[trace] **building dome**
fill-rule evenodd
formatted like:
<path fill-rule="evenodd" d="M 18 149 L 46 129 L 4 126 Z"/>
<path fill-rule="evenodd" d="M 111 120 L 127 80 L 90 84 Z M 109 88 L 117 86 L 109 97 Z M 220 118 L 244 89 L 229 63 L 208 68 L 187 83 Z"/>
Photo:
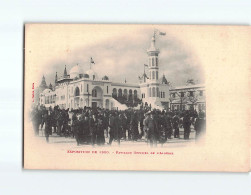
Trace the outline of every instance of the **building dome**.
<path fill-rule="evenodd" d="M 93 69 L 90 69 L 84 73 L 90 76 L 88 77 L 92 80 L 97 80 L 98 79 L 98 75 L 97 74 Z"/>
<path fill-rule="evenodd" d="M 83 73 L 83 72 L 82 68 L 78 65 L 75 65 L 77 66 L 72 67 L 70 71 L 70 78 L 74 78 L 79 77 L 79 75 Z"/>

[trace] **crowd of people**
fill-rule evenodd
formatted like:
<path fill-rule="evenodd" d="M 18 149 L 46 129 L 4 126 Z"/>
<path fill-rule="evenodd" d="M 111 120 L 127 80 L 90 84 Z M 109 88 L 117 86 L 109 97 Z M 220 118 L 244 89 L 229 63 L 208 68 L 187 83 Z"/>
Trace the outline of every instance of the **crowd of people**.
<path fill-rule="evenodd" d="M 115 140 L 120 145 L 120 140 L 126 140 L 133 141 L 144 140 L 151 146 L 157 146 L 158 143 L 163 145 L 165 143 L 169 140 L 175 138 L 181 139 L 180 128 L 184 128 L 184 134 L 183 139 L 189 139 L 191 130 L 191 126 L 193 126 L 196 133 L 196 140 L 204 135 L 206 126 L 206 119 L 205 114 L 202 110 L 197 113 L 197 110 L 176 111 L 163 111 L 146 108 L 142 108 L 138 110 L 128 109 L 123 111 L 113 110 L 109 110 L 98 108 L 93 109 L 89 107 L 85 107 L 82 109 L 71 110 L 67 109 L 62 109 L 57 106 L 47 109 L 43 106 L 35 106 L 30 113 L 35 135 L 39 137 L 39 128 L 44 130 L 44 135 L 48 143 L 49 141 L 49 136 L 54 133 L 60 136 L 70 136 L 76 139 L 77 145 L 83 144 L 100 145 L 106 144 L 111 145 Z M 108 143 L 104 143 L 106 139 L 108 139 Z"/>

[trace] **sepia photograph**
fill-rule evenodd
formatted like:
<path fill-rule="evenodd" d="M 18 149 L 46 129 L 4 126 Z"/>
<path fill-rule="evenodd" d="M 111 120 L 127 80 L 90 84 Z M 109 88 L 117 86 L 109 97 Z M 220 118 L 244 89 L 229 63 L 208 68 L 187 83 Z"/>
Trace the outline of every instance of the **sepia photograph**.
<path fill-rule="evenodd" d="M 203 69 L 193 53 L 174 37 L 151 26 L 138 28 L 134 34 L 129 34 L 125 40 L 122 32 L 115 36 L 110 37 L 105 41 L 96 42 L 88 47 L 85 42 L 78 46 L 66 46 L 65 55 L 52 57 L 49 63 L 45 65 L 46 61 L 41 57 L 37 70 L 40 75 L 32 84 L 34 92 L 30 115 L 35 136 L 45 140 L 48 144 L 67 143 L 74 143 L 78 146 L 111 146 L 115 144 L 125 147 L 131 145 L 157 147 L 169 147 L 166 145 L 178 146 L 193 143 L 205 135 L 206 121 L 206 97 Z M 82 37 L 77 37 L 80 44 Z M 69 36 L 75 37 L 73 33 Z M 130 29 L 129 24 L 126 28 Z M 62 45 L 61 41 L 58 46 Z"/>

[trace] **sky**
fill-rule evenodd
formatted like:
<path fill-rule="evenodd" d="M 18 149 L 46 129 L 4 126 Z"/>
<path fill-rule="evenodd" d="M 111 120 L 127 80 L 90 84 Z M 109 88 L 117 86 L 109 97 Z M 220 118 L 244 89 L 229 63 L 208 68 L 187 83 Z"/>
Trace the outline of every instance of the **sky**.
<path fill-rule="evenodd" d="M 101 79 L 105 74 L 113 81 L 123 82 L 126 79 L 128 83 L 139 83 L 138 76 L 142 75 L 144 68 L 144 64 L 148 64 L 147 50 L 150 46 L 152 36 L 155 28 L 167 34 L 164 36 L 158 36 L 156 42 L 156 47 L 160 49 L 159 60 L 159 76 L 165 75 L 167 80 L 171 82 L 173 86 L 185 85 L 188 79 L 193 79 L 199 83 L 204 83 L 204 75 L 202 66 L 196 52 L 192 50 L 192 45 L 187 44 L 186 40 L 182 35 L 182 30 L 169 27 L 170 26 L 136 25 L 96 25 L 92 26 L 84 25 L 52 25 L 46 26 L 41 25 L 36 28 L 27 27 L 27 37 L 32 38 L 32 42 L 27 42 L 28 52 L 33 55 L 32 62 L 35 65 L 39 84 L 44 74 L 48 86 L 50 82 L 54 85 L 55 73 L 60 77 L 63 73 L 66 64 L 68 74 L 72 67 L 78 64 L 83 71 L 88 71 L 90 64 L 90 56 L 95 62 L 93 68 Z"/>

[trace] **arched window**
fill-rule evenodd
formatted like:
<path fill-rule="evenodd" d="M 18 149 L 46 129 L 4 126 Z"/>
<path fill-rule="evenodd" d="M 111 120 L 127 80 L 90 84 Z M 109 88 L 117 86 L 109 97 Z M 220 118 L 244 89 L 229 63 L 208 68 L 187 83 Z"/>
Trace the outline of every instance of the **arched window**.
<path fill-rule="evenodd" d="M 154 58 L 152 58 L 152 66 L 154 66 Z"/>
<path fill-rule="evenodd" d="M 87 89 L 86 87 L 88 94 L 89 92 L 89 84 L 87 84 Z"/>
<path fill-rule="evenodd" d="M 160 92 L 160 96 L 162 99 L 162 92 Z"/>
<path fill-rule="evenodd" d="M 109 87 L 107 85 L 107 95 L 109 92 Z"/>
<path fill-rule="evenodd" d="M 155 79 L 155 71 L 152 71 L 152 79 Z"/>
<path fill-rule="evenodd" d="M 118 89 L 114 88 L 113 89 L 112 97 L 117 97 L 117 90 Z"/>
<path fill-rule="evenodd" d="M 156 97 L 156 93 L 155 88 L 154 86 L 152 89 L 152 97 Z"/>
<path fill-rule="evenodd" d="M 156 71 L 156 78 L 158 81 L 158 71 Z"/>
<path fill-rule="evenodd" d="M 80 95 L 79 87 L 76 87 L 75 92 L 76 93 L 73 95 L 78 96 Z"/>
<path fill-rule="evenodd" d="M 151 59 L 149 57 L 149 67 L 151 67 Z"/>
<path fill-rule="evenodd" d="M 132 90 L 130 88 L 129 93 L 129 100 L 132 100 Z"/>
<path fill-rule="evenodd" d="M 165 92 L 163 92 L 163 98 L 165 98 Z"/>
<path fill-rule="evenodd" d="M 119 89 L 118 92 L 118 96 L 121 97 L 122 97 L 122 89 Z"/>
<path fill-rule="evenodd" d="M 158 66 L 158 58 L 156 58 L 156 66 Z"/>
<path fill-rule="evenodd" d="M 157 97 L 159 97 L 159 88 L 157 86 L 156 91 Z"/>
<path fill-rule="evenodd" d="M 137 99 L 137 90 L 134 90 L 134 99 Z"/>
<path fill-rule="evenodd" d="M 149 91 L 149 97 L 151 97 L 151 92 L 152 90 L 150 86 Z"/>
<path fill-rule="evenodd" d="M 97 97 L 97 91 L 98 90 L 94 89 L 92 91 L 92 97 Z"/>
<path fill-rule="evenodd" d="M 123 96 L 127 98 L 128 93 L 127 95 L 127 89 L 124 89 L 124 90 L 123 94 L 124 92 Z"/>

